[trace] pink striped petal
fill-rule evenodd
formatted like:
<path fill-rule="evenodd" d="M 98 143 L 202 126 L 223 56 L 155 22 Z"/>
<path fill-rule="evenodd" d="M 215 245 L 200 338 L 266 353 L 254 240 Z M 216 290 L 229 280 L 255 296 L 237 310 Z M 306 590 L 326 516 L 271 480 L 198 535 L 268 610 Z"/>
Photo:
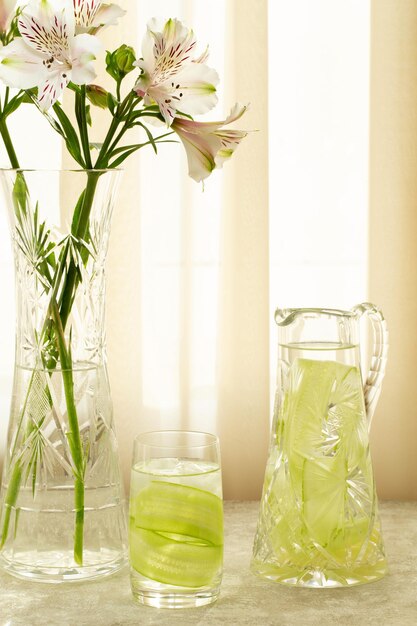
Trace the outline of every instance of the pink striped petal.
<path fill-rule="evenodd" d="M 49 109 L 58 99 L 71 78 L 71 74 L 68 72 L 62 72 L 57 70 L 53 72 L 49 72 L 48 76 L 45 81 L 39 84 L 38 89 L 38 101 L 41 109 L 45 111 Z"/>

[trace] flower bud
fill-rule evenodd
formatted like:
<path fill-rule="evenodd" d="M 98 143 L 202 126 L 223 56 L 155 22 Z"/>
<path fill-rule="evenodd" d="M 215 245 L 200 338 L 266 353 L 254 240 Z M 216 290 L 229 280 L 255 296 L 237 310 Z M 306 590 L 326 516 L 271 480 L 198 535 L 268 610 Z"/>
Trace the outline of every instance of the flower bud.
<path fill-rule="evenodd" d="M 9 29 L 11 21 L 15 12 L 16 0 L 0 0 L 0 32 L 5 33 Z"/>
<path fill-rule="evenodd" d="M 87 85 L 86 89 L 86 93 L 87 97 L 92 104 L 101 108 L 106 109 L 108 106 L 108 92 L 103 88 L 94 84 L 90 84 L 92 85 Z"/>
<path fill-rule="evenodd" d="M 135 52 L 133 48 L 124 44 L 113 52 L 107 52 L 106 58 L 107 72 L 116 80 L 120 80 L 134 69 L 134 64 L 136 60 Z"/>
<path fill-rule="evenodd" d="M 10 24 L 10 21 L 13 15 L 15 10 L 16 0 L 0 0 L 0 32 L 6 32 Z"/>
<path fill-rule="evenodd" d="M 134 64 L 136 60 L 135 52 L 133 48 L 124 44 L 115 51 L 115 57 L 116 61 L 119 71 L 126 75 L 134 69 Z"/>

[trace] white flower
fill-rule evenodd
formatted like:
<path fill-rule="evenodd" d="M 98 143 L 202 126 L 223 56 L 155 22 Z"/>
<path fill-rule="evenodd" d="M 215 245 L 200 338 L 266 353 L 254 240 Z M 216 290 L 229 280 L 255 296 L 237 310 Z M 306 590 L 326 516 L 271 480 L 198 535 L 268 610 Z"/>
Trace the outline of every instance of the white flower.
<path fill-rule="evenodd" d="M 224 121 L 210 122 L 199 122 L 177 117 L 172 124 L 172 128 L 179 136 L 186 150 L 190 177 L 199 182 L 208 177 L 215 168 L 221 168 L 224 162 L 230 158 L 243 138 L 247 136 L 247 131 L 224 129 L 222 128 L 240 118 L 248 108 L 237 103 Z"/>
<path fill-rule="evenodd" d="M 157 21 L 153 19 L 149 23 L 142 47 L 143 58 L 137 61 L 136 65 L 142 69 L 142 73 L 137 82 L 134 89 L 138 95 L 144 98 L 145 105 L 157 103 L 167 125 L 171 125 L 178 112 L 190 115 L 204 114 L 217 104 L 216 86 L 219 80 L 216 71 L 208 67 L 204 62 L 207 58 L 207 51 L 197 59 L 192 58 L 196 44 L 193 31 L 186 28 L 179 20 L 169 19 L 162 28 L 158 29 Z"/>
<path fill-rule="evenodd" d="M 6 32 L 10 24 L 10 20 L 14 13 L 16 2 L 18 0 L 0 0 L 0 32 Z"/>
<path fill-rule="evenodd" d="M 75 21 L 72 3 L 64 0 L 32 0 L 19 17 L 18 24 L 21 37 L 14 40 L 0 51 L 0 77 L 6 84 L 17 88 L 26 89 L 38 86 L 38 101 L 43 110 L 48 109 L 59 97 L 70 80 L 79 85 L 91 83 L 96 75 L 92 63 L 101 47 L 97 38 L 88 34 L 74 35 Z"/>
<path fill-rule="evenodd" d="M 118 18 L 123 16 L 126 12 L 117 5 L 113 4 L 105 4 L 100 0 L 73 0 L 76 25 L 76 33 L 89 32 L 97 32 L 98 29 L 111 25 L 116 25 Z"/>

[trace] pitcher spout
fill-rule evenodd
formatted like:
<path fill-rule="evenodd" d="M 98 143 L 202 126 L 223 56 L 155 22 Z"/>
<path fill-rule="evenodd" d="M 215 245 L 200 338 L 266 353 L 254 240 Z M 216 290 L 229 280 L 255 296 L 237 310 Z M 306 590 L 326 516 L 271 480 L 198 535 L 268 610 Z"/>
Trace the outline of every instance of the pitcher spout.
<path fill-rule="evenodd" d="M 292 323 L 296 317 L 302 309 L 283 309 L 277 308 L 275 312 L 274 319 L 278 326 L 286 326 Z"/>

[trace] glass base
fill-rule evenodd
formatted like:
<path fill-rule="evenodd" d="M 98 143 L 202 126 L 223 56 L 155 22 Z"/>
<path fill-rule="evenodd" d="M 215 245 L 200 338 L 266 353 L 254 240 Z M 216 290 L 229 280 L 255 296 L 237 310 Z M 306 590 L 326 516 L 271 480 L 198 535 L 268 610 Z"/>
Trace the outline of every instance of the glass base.
<path fill-rule="evenodd" d="M 204 592 L 175 593 L 169 592 L 153 592 L 147 591 L 133 592 L 133 598 L 136 603 L 156 608 L 177 609 L 193 608 L 207 605 L 217 601 L 219 594 L 219 590 L 214 591 Z"/>
<path fill-rule="evenodd" d="M 157 582 L 141 575 L 131 567 L 131 587 L 134 601 L 139 604 L 149 606 L 156 608 L 177 609 L 193 608 L 207 605 L 216 601 L 219 595 L 220 589 L 220 580 L 216 586 L 192 588 L 172 585 Z"/>
<path fill-rule="evenodd" d="M 292 567 L 278 567 L 271 564 L 261 562 L 254 560 L 251 564 L 251 569 L 252 573 L 262 578 L 270 580 L 284 585 L 311 588 L 328 588 L 347 587 L 365 584 L 377 581 L 385 576 L 387 572 L 386 560 L 383 560 L 375 564 L 354 569 L 346 568 L 323 569 L 311 567 L 302 570 Z"/>
<path fill-rule="evenodd" d="M 62 553 L 51 553 L 49 552 L 44 560 L 39 554 L 36 564 L 30 565 L 24 562 L 13 561 L 9 561 L 4 555 L 0 555 L 0 568 L 16 578 L 31 581 L 45 583 L 62 583 L 77 582 L 87 580 L 93 580 L 114 574 L 121 569 L 127 564 L 127 554 L 119 553 L 117 557 L 112 560 L 104 560 L 100 563 L 96 563 L 83 566 L 51 566 L 50 562 L 59 563 L 66 563 L 73 556 Z M 85 562 L 92 561 L 87 550 L 84 554 Z M 97 553 L 93 554 L 97 561 Z"/>

